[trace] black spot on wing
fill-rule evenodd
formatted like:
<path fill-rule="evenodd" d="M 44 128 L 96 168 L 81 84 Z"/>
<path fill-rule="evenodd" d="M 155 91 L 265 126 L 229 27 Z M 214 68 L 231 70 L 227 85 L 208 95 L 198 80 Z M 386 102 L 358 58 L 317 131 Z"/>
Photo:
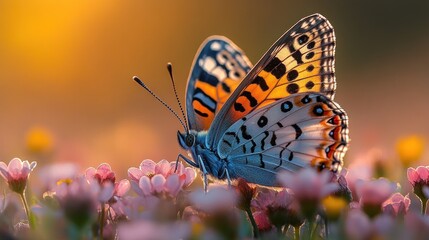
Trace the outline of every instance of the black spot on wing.
<path fill-rule="evenodd" d="M 252 146 L 250 150 L 252 154 L 253 153 L 255 152 L 256 144 L 253 139 L 251 140 Z"/>
<path fill-rule="evenodd" d="M 229 147 L 232 147 L 232 144 L 226 140 L 223 140 L 223 143 L 227 144 Z"/>
<path fill-rule="evenodd" d="M 268 118 L 266 116 L 262 116 L 258 119 L 257 124 L 260 128 L 261 128 L 266 126 L 268 122 Z"/>
<path fill-rule="evenodd" d="M 262 154 L 259 154 L 260 160 L 260 166 L 261 168 L 265 168 L 265 163 L 264 163 Z"/>
<path fill-rule="evenodd" d="M 257 104 L 257 100 L 252 96 L 251 92 L 247 91 L 245 91 L 240 95 L 246 97 L 249 101 L 251 107 L 255 107 Z"/>
<path fill-rule="evenodd" d="M 269 88 L 264 78 L 263 78 L 259 76 L 258 76 L 251 82 L 255 84 L 256 84 L 260 87 L 262 91 L 267 91 Z"/>
<path fill-rule="evenodd" d="M 280 64 L 283 63 L 276 57 L 274 58 L 266 65 L 264 69 L 266 72 L 270 72 L 276 67 Z"/>
<path fill-rule="evenodd" d="M 275 76 L 278 80 L 279 79 L 283 76 L 284 76 L 286 72 L 286 68 L 284 64 L 279 64 L 277 67 L 272 70 L 271 74 Z"/>
<path fill-rule="evenodd" d="M 275 132 L 273 132 L 272 137 L 270 141 L 270 143 L 272 146 L 276 146 L 276 140 L 277 138 Z"/>
<path fill-rule="evenodd" d="M 290 125 L 295 129 L 296 133 L 296 135 L 295 139 L 297 139 L 302 135 L 302 131 L 300 127 L 296 124 L 292 124 L 294 125 Z"/>
<path fill-rule="evenodd" d="M 223 81 L 221 85 L 222 87 L 222 88 L 225 92 L 230 93 L 231 91 L 230 87 L 224 82 Z"/>
<path fill-rule="evenodd" d="M 235 102 L 234 104 L 234 108 L 236 111 L 243 112 L 245 111 L 245 109 L 241 103 Z"/>
<path fill-rule="evenodd" d="M 206 113 L 200 112 L 199 110 L 195 109 L 194 108 L 195 113 L 203 117 L 207 117 L 210 116 Z"/>
<path fill-rule="evenodd" d="M 264 150 L 265 150 L 265 139 L 267 139 L 269 135 L 268 131 L 265 131 L 264 134 L 265 135 L 263 139 L 261 141 L 261 149 Z"/>
<path fill-rule="evenodd" d="M 242 125 L 240 128 L 240 129 L 242 132 L 242 137 L 247 140 L 253 139 L 252 138 L 252 136 L 247 133 L 247 127 L 246 125 Z"/>

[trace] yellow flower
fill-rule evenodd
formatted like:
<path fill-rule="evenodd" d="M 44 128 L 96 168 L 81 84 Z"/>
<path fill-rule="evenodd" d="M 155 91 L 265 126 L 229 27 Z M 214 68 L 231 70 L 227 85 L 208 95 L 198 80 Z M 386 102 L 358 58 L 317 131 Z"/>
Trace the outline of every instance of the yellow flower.
<path fill-rule="evenodd" d="M 396 145 L 396 149 L 400 159 L 403 165 L 406 167 L 410 166 L 412 163 L 417 161 L 421 158 L 424 148 L 424 139 L 416 135 L 413 135 L 399 139 Z"/>
<path fill-rule="evenodd" d="M 27 147 L 30 152 L 35 153 L 46 153 L 51 151 L 52 149 L 53 143 L 53 139 L 51 133 L 46 129 L 39 127 L 34 127 L 28 132 L 26 140 L 27 142 Z"/>
<path fill-rule="evenodd" d="M 343 198 L 339 197 L 331 196 L 327 196 L 329 197 L 324 198 L 322 202 L 322 204 L 325 210 L 328 219 L 335 220 L 339 218 L 344 208 L 345 209 L 347 207 L 347 203 Z"/>

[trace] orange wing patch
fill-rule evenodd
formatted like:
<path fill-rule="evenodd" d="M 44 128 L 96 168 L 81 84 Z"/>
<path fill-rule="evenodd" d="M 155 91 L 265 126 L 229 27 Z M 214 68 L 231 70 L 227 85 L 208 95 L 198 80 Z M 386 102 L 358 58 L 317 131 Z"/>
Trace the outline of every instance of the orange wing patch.
<path fill-rule="evenodd" d="M 335 36 L 332 27 L 328 21 L 319 15 L 307 21 L 301 22 L 301 26 L 296 26 L 276 43 L 274 47 L 278 46 L 271 54 L 273 55 L 261 66 L 259 71 L 250 79 L 248 86 L 243 89 L 235 101 L 232 105 L 228 114 L 233 117 L 232 121 L 239 119 L 253 111 L 290 95 L 305 92 L 319 92 L 331 98 L 332 100 L 335 88 L 334 61 Z"/>
<path fill-rule="evenodd" d="M 203 43 L 194 61 L 194 67 L 191 72 L 188 84 L 188 94 L 187 98 L 188 116 L 191 129 L 198 130 L 208 130 L 215 116 L 216 115 L 250 69 L 251 63 L 240 49 L 229 40 L 223 37 L 211 37 Z"/>

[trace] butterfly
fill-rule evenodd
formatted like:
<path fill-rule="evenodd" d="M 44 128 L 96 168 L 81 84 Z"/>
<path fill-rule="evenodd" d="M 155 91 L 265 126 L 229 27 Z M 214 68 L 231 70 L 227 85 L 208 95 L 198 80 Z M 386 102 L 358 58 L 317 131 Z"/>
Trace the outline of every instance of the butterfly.
<path fill-rule="evenodd" d="M 224 36 L 211 36 L 202 44 L 195 57 L 187 85 L 186 102 L 187 122 L 185 116 L 185 132 L 178 131 L 177 135 L 180 146 L 189 152 L 192 158 L 179 154 L 178 159 L 182 157 L 189 165 L 201 169 L 206 187 L 208 183 L 207 175 L 220 180 L 242 178 L 249 182 L 267 186 L 277 186 L 276 175 L 279 171 L 295 172 L 302 168 L 313 167 L 319 170 L 328 169 L 334 172 L 340 171 L 349 142 L 348 118 L 345 112 L 337 103 L 333 101 L 336 87 L 334 68 L 335 37 L 333 28 L 326 18 L 319 14 L 314 14 L 302 19 L 277 40 L 258 62 L 253 66 L 242 50 Z"/>

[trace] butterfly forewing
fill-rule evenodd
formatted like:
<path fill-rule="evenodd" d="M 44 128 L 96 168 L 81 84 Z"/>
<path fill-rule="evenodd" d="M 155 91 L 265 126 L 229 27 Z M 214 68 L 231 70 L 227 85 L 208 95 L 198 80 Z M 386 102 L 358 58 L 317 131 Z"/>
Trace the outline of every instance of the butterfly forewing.
<path fill-rule="evenodd" d="M 199 131 L 204 130 L 208 130 L 216 114 L 233 92 L 241 81 L 251 68 L 251 63 L 240 48 L 227 38 L 219 36 L 214 36 L 207 39 L 201 46 L 195 58 L 188 82 L 186 103 L 189 122 L 191 129 Z"/>
<path fill-rule="evenodd" d="M 255 110 L 273 103 L 279 100 L 294 94 L 308 92 L 318 92 L 332 99 L 333 98 L 336 85 L 334 74 L 334 63 L 335 37 L 333 29 L 329 22 L 322 16 L 318 14 L 314 14 L 301 20 L 281 37 L 268 51 L 249 73 L 228 100 L 223 108 L 215 119 L 209 133 L 209 144 L 215 148 L 225 130 L 235 122 Z"/>
<path fill-rule="evenodd" d="M 273 185 L 276 172 L 281 170 L 294 171 L 304 167 L 314 167 L 320 169 L 330 169 L 335 172 L 339 170 L 342 164 L 342 159 L 349 141 L 348 134 L 348 119 L 346 114 L 339 105 L 323 95 L 314 93 L 308 94 L 303 93 L 285 98 L 255 111 L 233 124 L 223 135 L 219 144 L 218 151 L 219 156 L 226 159 L 239 173 L 240 177 L 250 180 L 254 177 L 255 173 L 273 174 L 270 179 L 264 180 L 266 185 Z"/>

